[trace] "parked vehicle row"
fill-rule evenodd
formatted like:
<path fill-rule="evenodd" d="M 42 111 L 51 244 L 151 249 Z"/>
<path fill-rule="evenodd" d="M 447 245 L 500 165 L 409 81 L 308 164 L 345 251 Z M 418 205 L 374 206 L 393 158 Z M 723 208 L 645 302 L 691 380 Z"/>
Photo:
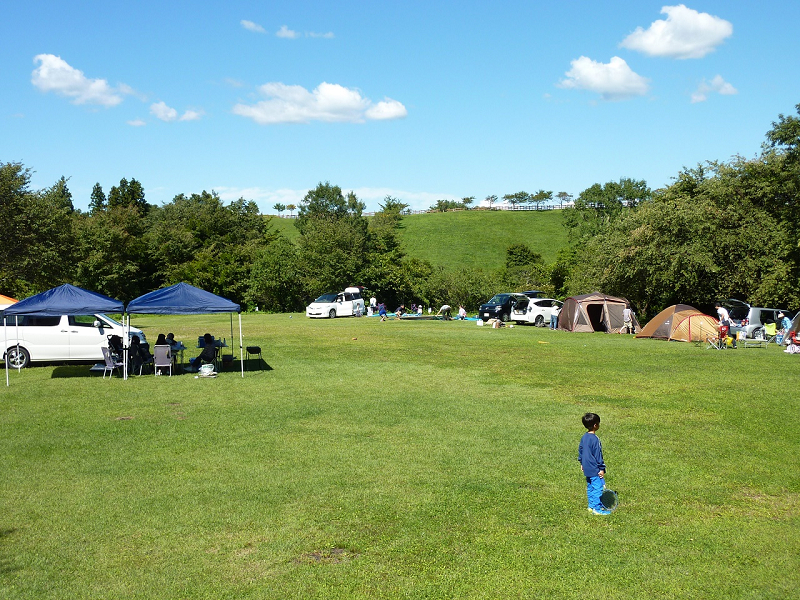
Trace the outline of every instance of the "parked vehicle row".
<path fill-rule="evenodd" d="M 552 313 L 556 305 L 560 309 L 562 302 L 549 298 L 544 298 L 542 292 L 537 289 L 518 293 L 513 292 L 496 294 L 486 303 L 480 306 L 478 315 L 481 320 L 498 319 L 504 322 L 512 321 L 531 324 L 541 327 L 549 324 Z"/>

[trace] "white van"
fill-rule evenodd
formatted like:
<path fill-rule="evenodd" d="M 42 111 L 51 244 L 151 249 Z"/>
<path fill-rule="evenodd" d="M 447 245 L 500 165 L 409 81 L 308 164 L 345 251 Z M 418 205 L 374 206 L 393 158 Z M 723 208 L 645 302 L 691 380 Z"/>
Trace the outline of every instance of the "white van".
<path fill-rule="evenodd" d="M 312 302 L 306 309 L 306 316 L 312 318 L 334 318 L 338 316 L 352 316 L 364 314 L 365 303 L 361 295 L 361 289 L 357 287 L 348 287 L 342 292 L 324 294 Z"/>
<path fill-rule="evenodd" d="M 125 329 L 122 324 L 103 314 L 86 315 L 36 316 L 32 315 L 6 316 L 4 360 L 8 357 L 9 366 L 15 368 L 24 368 L 32 361 L 103 361 L 102 347 L 108 347 L 108 335 L 116 335 L 124 339 Z M 137 335 L 141 342 L 146 342 L 144 334 L 140 329 L 130 328 L 130 336 Z"/>

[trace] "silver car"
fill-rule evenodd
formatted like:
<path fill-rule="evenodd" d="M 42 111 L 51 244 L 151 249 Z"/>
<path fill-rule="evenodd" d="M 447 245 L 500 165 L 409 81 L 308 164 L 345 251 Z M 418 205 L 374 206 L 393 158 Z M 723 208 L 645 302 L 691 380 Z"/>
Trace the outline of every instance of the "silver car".
<path fill-rule="evenodd" d="M 720 303 L 729 311 L 729 313 L 732 323 L 731 328 L 731 332 L 735 334 L 740 331 L 744 331 L 747 338 L 755 338 L 762 337 L 764 326 L 773 323 L 777 324 L 779 330 L 780 328 L 780 320 L 777 314 L 782 312 L 791 320 L 796 312 L 785 309 L 754 307 L 742 301 L 734 299 L 730 299 Z"/>

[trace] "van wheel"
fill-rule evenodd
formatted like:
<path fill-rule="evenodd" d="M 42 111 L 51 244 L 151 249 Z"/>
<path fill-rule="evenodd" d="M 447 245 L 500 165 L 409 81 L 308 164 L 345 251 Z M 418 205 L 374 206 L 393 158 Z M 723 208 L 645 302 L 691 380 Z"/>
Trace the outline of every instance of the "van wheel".
<path fill-rule="evenodd" d="M 329 318 L 334 319 L 336 316 L 336 311 L 335 309 L 331 309 L 329 312 Z"/>
<path fill-rule="evenodd" d="M 504 322 L 508 322 L 510 319 L 509 315 L 505 313 L 504 312 L 501 316 L 501 321 Z"/>
<path fill-rule="evenodd" d="M 11 367 L 18 369 L 27 367 L 30 363 L 30 356 L 27 350 L 23 347 L 13 346 L 7 350 L 6 357 Z"/>
<path fill-rule="evenodd" d="M 534 323 L 536 327 L 543 327 L 544 325 L 544 319 L 542 315 L 537 315 L 535 319 L 535 323 Z"/>

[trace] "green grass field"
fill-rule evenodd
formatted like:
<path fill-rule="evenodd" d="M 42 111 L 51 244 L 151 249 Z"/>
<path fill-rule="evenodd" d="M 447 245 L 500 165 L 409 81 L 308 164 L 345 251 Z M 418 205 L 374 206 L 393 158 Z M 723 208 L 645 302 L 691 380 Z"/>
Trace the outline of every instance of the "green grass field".
<path fill-rule="evenodd" d="M 427 260 L 436 266 L 442 266 L 448 269 L 467 268 L 497 269 L 505 264 L 506 250 L 511 244 L 524 243 L 550 263 L 554 261 L 558 250 L 567 244 L 567 233 L 563 225 L 562 210 L 536 211 L 485 211 L 471 210 L 442 213 L 429 213 L 404 216 L 400 236 L 403 249 L 409 257 Z M 292 219 L 273 218 L 270 222 L 273 229 L 286 235 L 289 240 L 296 241 L 299 235 Z"/>
<path fill-rule="evenodd" d="M 800 411 L 798 358 L 771 348 L 716 351 L 693 345 L 596 334 L 573 334 L 523 327 L 496 330 L 469 322 L 384 322 L 369 318 L 313 321 L 299 315 L 243 315 L 245 345 L 260 344 L 270 370 L 224 372 L 216 379 L 195 379 L 190 375 L 106 380 L 88 375 L 86 366 L 46 365 L 10 373 L 10 387 L 0 390 L 0 597 L 5 599 L 140 598 L 603 598 L 793 598 L 800 585 L 800 463 L 794 422 Z M 599 412 L 609 485 L 620 493 L 621 508 L 607 518 L 586 512 L 585 486 L 576 459 L 582 413 Z M 189 345 L 204 331 L 231 337 L 228 316 L 167 317 L 133 318 L 149 337 L 172 330 Z"/>

